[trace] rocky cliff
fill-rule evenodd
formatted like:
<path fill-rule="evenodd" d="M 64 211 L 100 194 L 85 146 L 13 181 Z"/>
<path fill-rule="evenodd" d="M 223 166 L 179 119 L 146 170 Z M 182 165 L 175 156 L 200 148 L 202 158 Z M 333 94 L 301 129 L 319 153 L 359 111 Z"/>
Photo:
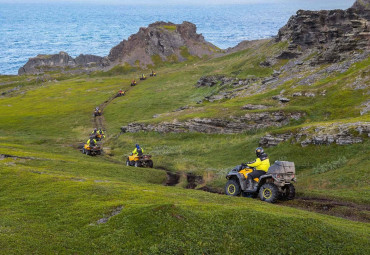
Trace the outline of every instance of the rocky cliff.
<path fill-rule="evenodd" d="M 219 50 L 217 47 L 206 41 L 202 35 L 196 32 L 196 26 L 189 22 L 184 22 L 180 24 L 161 22 L 157 22 L 150 25 L 146 28 L 140 28 L 139 32 L 129 37 L 128 40 L 124 40 L 112 49 L 107 57 L 103 57 L 91 55 L 80 55 L 74 59 L 66 53 L 62 52 L 52 55 L 39 55 L 30 59 L 24 66 L 19 69 L 18 74 L 38 74 L 50 71 L 61 70 L 69 70 L 74 69 L 80 71 L 91 71 L 103 69 L 108 69 L 120 64 L 140 65 L 140 67 L 145 67 L 150 64 L 153 65 L 161 61 L 183 61 L 192 56 L 201 57 L 205 55 L 211 55 Z"/>
<path fill-rule="evenodd" d="M 183 61 L 190 55 L 201 57 L 205 55 L 210 55 L 217 51 L 217 47 L 206 41 L 202 35 L 196 33 L 196 26 L 189 22 L 183 22 L 182 24 L 178 24 L 162 22 L 157 22 L 150 25 L 146 28 L 140 28 L 139 32 L 131 36 L 113 48 L 111 50 L 108 57 L 111 63 L 126 62 L 132 65 L 136 63 L 143 65 L 154 64 L 154 58 L 164 61 L 173 60 Z"/>
<path fill-rule="evenodd" d="M 277 37 L 277 41 L 287 41 L 290 43 L 288 51 L 282 53 L 281 58 L 294 58 L 300 55 L 302 51 L 313 48 L 317 49 L 319 53 L 311 64 L 331 63 L 340 61 L 349 57 L 351 51 L 358 50 L 369 50 L 370 29 L 369 16 L 369 0 L 357 0 L 351 9 L 344 10 L 339 10 L 307 11 L 299 10 L 296 15 L 291 17 L 286 25 L 280 29 Z"/>
<path fill-rule="evenodd" d="M 102 57 L 93 55 L 84 55 L 82 54 L 75 58 L 73 58 L 65 52 L 60 52 L 59 54 L 49 55 L 39 55 L 33 58 L 30 58 L 28 62 L 22 67 L 18 71 L 18 75 L 27 74 L 38 74 L 56 70 L 65 69 L 83 68 L 92 69 L 96 69 L 104 67 L 109 65 L 107 58 Z"/>

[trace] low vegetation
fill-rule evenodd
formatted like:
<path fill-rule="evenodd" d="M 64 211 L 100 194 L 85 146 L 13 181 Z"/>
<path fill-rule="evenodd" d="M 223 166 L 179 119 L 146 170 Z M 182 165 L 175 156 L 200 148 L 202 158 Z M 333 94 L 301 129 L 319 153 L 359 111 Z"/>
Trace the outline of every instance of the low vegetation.
<path fill-rule="evenodd" d="M 360 115 L 359 107 L 367 100 L 365 88 L 356 90 L 347 86 L 368 69 L 370 58 L 351 66 L 346 72 L 330 74 L 327 78 L 319 80 L 310 86 L 298 85 L 298 78 L 261 92 L 213 102 L 203 101 L 205 96 L 219 92 L 217 87 L 196 88 L 195 84 L 201 76 L 219 74 L 241 79 L 253 77 L 260 79 L 268 77 L 287 62 L 279 61 L 267 68 L 259 64 L 288 45 L 263 41 L 254 48 L 211 59 L 191 58 L 187 49 L 183 49 L 182 56 L 190 60 L 182 63 L 163 63 L 155 69 L 157 76 L 130 87 L 131 80 L 148 71 L 120 66 L 107 72 L 67 77 L 60 74 L 50 74 L 50 79 L 40 82 L 33 76 L 0 76 L 0 92 L 6 92 L 0 99 L 0 212 L 0 244 L 2 254 L 54 253 L 177 254 L 368 254 L 370 250 L 368 241 L 370 237 L 369 224 L 278 205 L 267 204 L 254 199 L 231 197 L 183 188 L 187 183 L 184 173 L 192 173 L 204 179 L 196 188 L 206 186 L 222 192 L 227 171 L 236 165 L 254 159 L 254 151 L 261 137 L 269 132 L 286 132 L 314 124 L 330 125 L 335 122 L 369 121 L 369 114 Z M 286 160 L 295 162 L 297 173 L 297 191 L 299 196 L 333 199 L 361 205 L 369 204 L 368 183 L 369 178 L 368 163 L 369 142 L 366 137 L 363 143 L 344 146 L 303 146 L 287 142 L 266 149 L 271 161 Z M 238 116 L 267 110 L 240 110 L 245 104 L 261 104 L 269 106 L 268 111 L 303 112 L 305 117 L 284 127 L 252 130 L 241 134 L 160 133 L 154 132 L 120 133 L 120 127 L 132 122 L 155 123 L 176 119 L 182 121 L 192 118 Z M 104 156 L 91 157 L 81 154 L 78 148 L 86 140 L 93 127 L 93 109 L 116 94 L 119 89 L 127 90 L 126 95 L 113 100 L 103 111 L 107 136 L 103 146 L 106 152 Z M 154 158 L 155 169 L 140 169 L 124 166 L 125 158 L 133 148 L 137 142 Z M 271 98 L 278 94 L 290 95 L 298 91 L 313 91 L 317 94 L 325 89 L 326 96 L 291 98 L 290 102 L 284 105 Z M 167 176 L 164 170 L 183 173 L 178 186 L 165 187 Z M 174 111 L 184 106 L 190 107 L 181 111 Z"/>

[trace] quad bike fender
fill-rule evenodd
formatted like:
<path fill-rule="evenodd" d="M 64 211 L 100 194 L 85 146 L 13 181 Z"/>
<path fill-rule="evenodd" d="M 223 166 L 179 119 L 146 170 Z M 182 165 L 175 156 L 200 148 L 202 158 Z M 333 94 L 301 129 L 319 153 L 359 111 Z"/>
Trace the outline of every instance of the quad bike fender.
<path fill-rule="evenodd" d="M 270 174 L 267 174 L 262 176 L 261 175 L 259 183 L 259 187 L 263 185 L 268 179 L 272 179 L 274 180 L 274 184 L 278 186 L 284 186 L 285 184 L 285 182 L 281 182 L 283 181 L 281 179 L 277 179 L 274 175 Z"/>
<path fill-rule="evenodd" d="M 129 155 L 129 161 L 139 161 L 139 157 L 135 155 L 131 155 L 130 157 Z"/>
<path fill-rule="evenodd" d="M 241 187 L 241 190 L 246 190 L 247 188 L 247 184 L 246 179 L 243 175 L 243 174 L 240 173 L 235 171 L 233 171 L 229 173 L 226 177 L 226 179 L 234 179 L 238 180 Z"/>

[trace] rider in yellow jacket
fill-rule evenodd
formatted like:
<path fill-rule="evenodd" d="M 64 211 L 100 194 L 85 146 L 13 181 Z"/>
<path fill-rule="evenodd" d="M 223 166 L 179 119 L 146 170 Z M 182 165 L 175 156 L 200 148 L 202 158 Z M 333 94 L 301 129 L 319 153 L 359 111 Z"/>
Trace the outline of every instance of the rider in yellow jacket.
<path fill-rule="evenodd" d="M 138 145 L 140 144 L 136 144 L 136 146 L 132 153 L 134 156 L 141 156 L 144 152 L 144 150 Z"/>
<path fill-rule="evenodd" d="M 259 147 L 256 149 L 256 153 L 257 159 L 253 162 L 245 164 L 250 167 L 254 167 L 255 169 L 252 173 L 248 174 L 248 178 L 247 178 L 249 185 L 247 186 L 252 187 L 253 183 L 253 179 L 258 178 L 263 175 L 267 172 L 270 166 L 270 162 L 267 154 L 265 153 L 264 152 L 263 148 Z"/>
<path fill-rule="evenodd" d="M 97 143 L 95 139 L 94 138 L 90 138 L 86 143 L 89 147 L 94 147 Z"/>

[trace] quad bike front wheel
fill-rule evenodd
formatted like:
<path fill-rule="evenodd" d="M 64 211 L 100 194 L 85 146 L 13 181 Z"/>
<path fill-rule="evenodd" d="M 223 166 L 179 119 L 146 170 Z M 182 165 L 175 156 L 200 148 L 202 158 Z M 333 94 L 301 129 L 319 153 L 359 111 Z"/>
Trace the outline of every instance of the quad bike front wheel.
<path fill-rule="evenodd" d="M 227 181 L 225 188 L 225 192 L 227 195 L 234 196 L 238 196 L 240 194 L 241 190 L 240 185 L 236 180 L 232 179 Z"/>
<path fill-rule="evenodd" d="M 262 201 L 265 201 L 271 203 L 275 203 L 277 200 L 279 196 L 279 191 L 275 184 L 269 183 L 263 184 L 259 191 L 259 196 Z"/>
<path fill-rule="evenodd" d="M 139 161 L 135 161 L 134 166 L 137 167 L 141 167 L 141 163 Z"/>
<path fill-rule="evenodd" d="M 130 162 L 127 158 L 126 162 L 126 166 L 130 166 Z"/>

